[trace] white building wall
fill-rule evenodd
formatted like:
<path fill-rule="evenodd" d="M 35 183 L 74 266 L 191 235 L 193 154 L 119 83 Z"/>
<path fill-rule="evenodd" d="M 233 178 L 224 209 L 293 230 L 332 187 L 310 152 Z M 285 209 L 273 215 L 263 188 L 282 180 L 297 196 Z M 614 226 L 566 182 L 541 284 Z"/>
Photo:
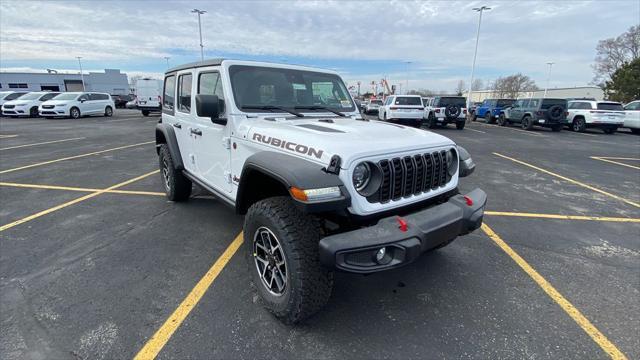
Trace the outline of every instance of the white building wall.
<path fill-rule="evenodd" d="M 604 94 L 603 90 L 595 86 L 583 86 L 585 87 L 563 88 L 558 88 L 548 89 L 547 93 L 547 97 L 558 98 L 594 98 L 597 100 L 604 100 Z M 498 95 L 491 90 L 472 91 L 471 101 L 476 102 L 480 102 L 486 99 L 498 98 Z M 518 94 L 517 98 L 543 97 L 544 93 L 544 89 L 532 92 L 522 92 Z"/>
<path fill-rule="evenodd" d="M 12 90 L 33 91 L 39 91 L 43 90 L 43 86 L 57 86 L 60 91 L 73 91 L 81 89 L 81 85 L 73 87 L 65 85 L 65 80 L 78 82 L 82 80 L 79 73 L 28 73 L 6 72 L 0 72 L 0 91 Z M 92 72 L 84 74 L 85 91 L 106 92 L 112 94 L 129 94 L 129 89 L 127 75 L 116 69 L 106 69 L 104 73 Z M 26 84 L 27 88 L 10 88 L 8 84 Z"/>

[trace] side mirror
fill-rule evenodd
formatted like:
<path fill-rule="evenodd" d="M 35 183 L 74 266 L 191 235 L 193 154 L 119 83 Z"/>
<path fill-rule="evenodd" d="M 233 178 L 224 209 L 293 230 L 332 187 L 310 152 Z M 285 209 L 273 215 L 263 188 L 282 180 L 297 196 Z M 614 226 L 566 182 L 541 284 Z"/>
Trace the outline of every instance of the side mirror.
<path fill-rule="evenodd" d="M 87 100 L 83 98 L 84 99 L 79 99 L 80 102 L 83 103 Z"/>
<path fill-rule="evenodd" d="M 227 119 L 220 119 L 219 117 L 221 110 L 220 101 L 217 95 L 208 95 L 200 94 L 196 96 L 196 112 L 198 116 L 203 117 L 207 117 L 211 118 L 212 123 L 223 125 L 227 125 Z"/>

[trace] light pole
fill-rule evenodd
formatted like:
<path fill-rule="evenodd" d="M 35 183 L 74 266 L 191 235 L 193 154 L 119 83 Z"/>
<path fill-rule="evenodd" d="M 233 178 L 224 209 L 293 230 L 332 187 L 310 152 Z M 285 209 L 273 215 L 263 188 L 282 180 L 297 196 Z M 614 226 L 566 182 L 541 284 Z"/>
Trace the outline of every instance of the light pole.
<path fill-rule="evenodd" d="M 164 57 L 165 61 L 166 59 L 167 68 L 169 68 L 169 61 L 170 57 Z"/>
<path fill-rule="evenodd" d="M 407 94 L 409 90 L 409 67 L 412 62 L 410 61 L 405 61 L 406 67 L 406 77 L 407 75 L 406 81 L 406 85 L 405 94 Z"/>
<path fill-rule="evenodd" d="M 204 59 L 203 46 L 202 36 L 201 19 L 201 15 L 206 13 L 207 12 L 202 10 L 196 9 L 194 9 L 190 12 L 195 13 L 198 15 L 199 35 L 200 39 L 201 57 L 201 61 L 205 60 Z"/>
<path fill-rule="evenodd" d="M 467 99 L 467 108 L 470 109 L 471 99 L 472 88 L 474 73 L 475 65 L 476 61 L 480 30 L 481 23 L 483 11 L 492 9 L 486 6 L 483 6 L 479 8 L 473 8 L 474 11 L 479 12 L 479 18 L 477 30 L 475 49 L 474 54 L 471 72 L 471 78 L 470 78 L 468 94 Z"/>
<path fill-rule="evenodd" d="M 78 63 L 79 63 L 81 79 L 83 87 L 83 91 L 85 91 L 86 90 L 85 85 L 83 74 L 82 65 L 81 61 L 82 57 L 78 56 L 77 55 Z"/>
<path fill-rule="evenodd" d="M 543 98 L 546 98 L 547 92 L 549 86 L 551 70 L 553 65 L 554 65 L 554 62 L 548 62 L 545 64 L 549 65 L 548 75 L 547 78 L 546 85 L 544 93 Z"/>

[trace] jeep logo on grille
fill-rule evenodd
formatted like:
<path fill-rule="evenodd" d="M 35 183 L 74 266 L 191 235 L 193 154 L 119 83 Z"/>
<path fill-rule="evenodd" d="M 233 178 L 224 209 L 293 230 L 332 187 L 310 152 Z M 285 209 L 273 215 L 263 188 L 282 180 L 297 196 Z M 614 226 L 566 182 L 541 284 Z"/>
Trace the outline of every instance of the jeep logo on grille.
<path fill-rule="evenodd" d="M 319 159 L 321 159 L 324 150 L 318 150 L 312 147 L 301 144 L 298 144 L 269 136 L 263 135 L 258 133 L 254 133 L 253 138 L 254 141 L 257 141 L 294 152 L 310 156 L 314 156 Z"/>

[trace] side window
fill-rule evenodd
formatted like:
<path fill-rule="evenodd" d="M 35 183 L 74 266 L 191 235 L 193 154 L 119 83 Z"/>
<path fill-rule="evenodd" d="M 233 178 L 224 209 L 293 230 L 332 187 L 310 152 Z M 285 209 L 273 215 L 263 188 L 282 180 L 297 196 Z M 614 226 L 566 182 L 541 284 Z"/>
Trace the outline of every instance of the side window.
<path fill-rule="evenodd" d="M 40 101 L 45 101 L 49 100 L 58 95 L 58 93 L 49 93 L 51 94 L 46 94 L 40 98 Z"/>
<path fill-rule="evenodd" d="M 78 99 L 78 101 L 82 101 L 82 100 L 86 101 L 90 99 L 90 98 L 89 94 L 82 94 Z"/>
<path fill-rule="evenodd" d="M 191 100 L 192 78 L 192 74 L 184 74 L 179 76 L 178 83 L 178 93 L 177 97 L 178 99 L 177 110 L 181 112 L 190 113 L 191 107 Z"/>
<path fill-rule="evenodd" d="M 224 96 L 221 75 L 217 72 L 205 72 L 199 74 L 198 81 L 198 94 L 211 95 L 217 95 L 219 99 L 220 113 L 223 114 L 225 110 L 224 101 Z"/>
<path fill-rule="evenodd" d="M 173 114 L 174 106 L 174 99 L 176 80 L 175 75 L 170 75 L 165 78 L 164 87 L 163 97 L 163 101 L 162 108 L 168 110 L 170 114 Z"/>
<path fill-rule="evenodd" d="M 538 104 L 539 104 L 539 100 L 537 99 L 533 99 L 529 100 L 529 102 L 528 107 L 533 108 L 537 108 Z"/>
<path fill-rule="evenodd" d="M 572 102 L 569 102 L 568 105 L 567 109 L 576 109 L 577 104 Z"/>

